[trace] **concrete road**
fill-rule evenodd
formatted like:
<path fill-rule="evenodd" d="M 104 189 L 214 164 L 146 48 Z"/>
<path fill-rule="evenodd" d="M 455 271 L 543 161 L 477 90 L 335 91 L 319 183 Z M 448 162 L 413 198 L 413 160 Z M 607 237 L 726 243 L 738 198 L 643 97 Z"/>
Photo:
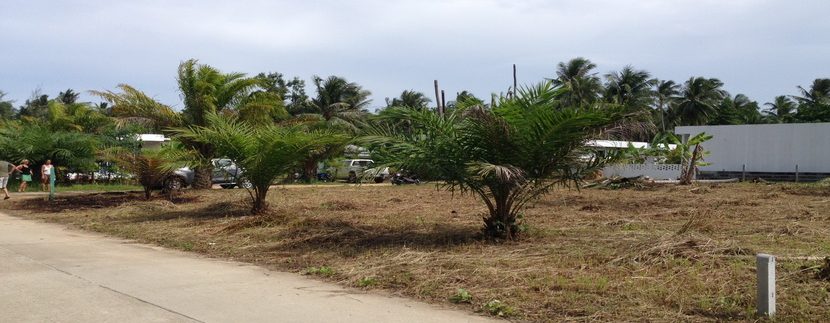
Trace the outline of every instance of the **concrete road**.
<path fill-rule="evenodd" d="M 294 274 L 270 271 L 253 265 L 202 258 L 194 255 L 68 229 L 58 225 L 40 223 L 0 214 L 0 322 L 486 322 L 490 319 L 405 299 L 364 293 L 313 280 Z"/>

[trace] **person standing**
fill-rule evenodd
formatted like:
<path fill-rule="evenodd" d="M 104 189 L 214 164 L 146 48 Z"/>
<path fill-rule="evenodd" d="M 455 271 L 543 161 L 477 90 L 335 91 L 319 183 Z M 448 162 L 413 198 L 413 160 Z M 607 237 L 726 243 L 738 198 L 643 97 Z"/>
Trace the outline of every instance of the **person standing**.
<path fill-rule="evenodd" d="M 54 166 L 51 164 L 51 160 L 46 160 L 46 162 L 42 165 L 41 170 L 41 176 L 42 190 L 45 192 L 49 192 L 50 176 L 54 170 Z"/>
<path fill-rule="evenodd" d="M 28 183 L 32 181 L 32 171 L 29 165 L 30 163 L 28 159 L 22 160 L 20 165 L 18 165 L 15 169 L 21 173 L 21 182 L 19 187 L 18 192 L 25 192 L 28 186 Z"/>
<path fill-rule="evenodd" d="M 14 172 L 16 167 L 12 164 L 6 161 L 0 161 L 0 187 L 5 195 L 4 199 L 9 199 L 10 197 L 7 187 L 10 175 Z"/>

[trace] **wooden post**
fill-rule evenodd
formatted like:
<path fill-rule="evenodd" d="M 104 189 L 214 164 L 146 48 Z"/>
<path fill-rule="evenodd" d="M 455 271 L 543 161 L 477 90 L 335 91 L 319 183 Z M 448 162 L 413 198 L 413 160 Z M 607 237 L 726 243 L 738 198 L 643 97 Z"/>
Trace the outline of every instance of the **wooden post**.
<path fill-rule="evenodd" d="M 441 104 L 441 98 L 439 93 L 439 89 L 438 80 L 434 80 L 434 85 L 436 101 L 437 108 L 436 106 L 436 111 L 439 115 L 443 115 Z"/>
<path fill-rule="evenodd" d="M 757 315 L 762 316 L 773 317 L 776 311 L 776 299 L 775 291 L 776 287 L 775 272 L 775 267 L 776 261 L 774 255 L 762 254 L 757 254 L 756 259 L 757 287 Z"/>

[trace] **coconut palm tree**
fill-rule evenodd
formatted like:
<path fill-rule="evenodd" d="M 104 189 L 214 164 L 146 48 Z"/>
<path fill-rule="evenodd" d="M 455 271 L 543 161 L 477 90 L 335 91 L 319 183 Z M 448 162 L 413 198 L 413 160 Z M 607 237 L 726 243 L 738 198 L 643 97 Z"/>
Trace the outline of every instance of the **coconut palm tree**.
<path fill-rule="evenodd" d="M 680 86 L 671 80 L 662 80 L 656 82 L 654 92 L 656 108 L 660 116 L 661 129 L 664 133 L 667 131 L 666 118 L 667 113 L 676 101 L 680 92 Z"/>
<path fill-rule="evenodd" d="M 393 119 L 389 124 L 395 124 L 394 120 L 412 120 L 412 131 L 401 131 L 384 127 L 371 128 L 359 141 L 370 147 L 376 160 L 383 164 L 413 171 L 423 176 L 443 181 L 442 188 L 475 194 L 487 205 L 488 215 L 484 217 L 484 231 L 489 237 L 513 239 L 519 235 L 521 216 L 524 207 L 556 185 L 567 185 L 578 181 L 585 172 L 596 169 L 601 163 L 596 158 L 586 161 L 585 141 L 600 135 L 604 129 L 612 126 L 623 117 L 619 109 L 600 107 L 562 107 L 559 101 L 567 91 L 545 83 L 520 91 L 517 96 L 500 97 L 492 109 L 479 106 L 450 112 L 442 117 L 428 111 L 398 108 L 393 108 L 383 117 Z"/>
<path fill-rule="evenodd" d="M 715 114 L 709 119 L 708 124 L 715 125 L 728 125 L 751 124 L 757 124 L 763 122 L 763 118 L 760 112 L 757 102 L 750 100 L 745 94 L 739 94 L 734 97 L 725 97 L 719 105 Z"/>
<path fill-rule="evenodd" d="M 428 109 L 428 104 L 432 101 L 423 93 L 412 90 L 404 90 L 398 98 L 393 98 L 392 100 L 386 99 L 387 107 L 407 107 L 417 109 Z"/>
<path fill-rule="evenodd" d="M 344 77 L 332 76 L 324 79 L 316 75 L 313 79 L 316 90 L 316 95 L 311 101 L 316 113 L 324 120 L 330 123 L 349 124 L 363 117 L 370 102 L 369 98 L 371 92 L 364 89 L 356 83 L 347 81 Z"/>
<path fill-rule="evenodd" d="M 589 104 L 595 102 L 602 90 L 602 85 L 599 78 L 593 71 L 597 66 L 586 58 L 578 57 L 566 63 L 560 62 L 557 67 L 556 78 L 552 79 L 553 84 L 567 90 L 562 98 L 562 102 L 567 106 Z"/>
<path fill-rule="evenodd" d="M 775 97 L 773 101 L 765 103 L 765 105 L 770 107 L 764 111 L 766 118 L 773 123 L 790 123 L 796 121 L 796 111 L 797 105 L 789 96 L 780 95 Z"/>
<path fill-rule="evenodd" d="M 221 116 L 213 113 L 205 115 L 207 126 L 194 126 L 176 131 L 179 137 L 192 142 L 210 143 L 218 153 L 230 159 L 245 171 L 245 177 L 254 185 L 250 194 L 252 202 L 252 213 L 257 214 L 264 212 L 267 208 L 266 197 L 272 183 L 280 176 L 289 174 L 307 158 L 310 153 L 329 145 L 343 144 L 349 139 L 347 136 L 329 131 L 307 131 L 303 126 L 280 126 L 275 124 L 253 125 L 240 121 L 234 117 Z"/>
<path fill-rule="evenodd" d="M 631 66 L 627 66 L 618 72 L 613 72 L 606 75 L 607 80 L 604 97 L 609 102 L 624 105 L 628 110 L 635 111 L 640 111 L 651 107 L 654 101 L 654 92 L 652 88 L 657 84 L 657 80 L 653 79 L 648 71 L 642 70 L 636 70 Z"/>
<path fill-rule="evenodd" d="M 805 122 L 826 122 L 830 121 L 830 79 L 816 79 L 808 90 L 800 86 L 798 87 L 802 95 L 792 97 L 799 103 L 797 115 L 799 119 Z"/>
<path fill-rule="evenodd" d="M 65 104 L 72 104 L 76 103 L 80 95 L 80 93 L 75 92 L 71 88 L 64 91 L 60 92 L 56 99 L 58 101 Z"/>
<path fill-rule="evenodd" d="M 726 91 L 722 90 L 723 83 L 719 80 L 715 78 L 693 77 L 685 82 L 681 95 L 673 113 L 673 117 L 681 125 L 702 125 L 707 123 L 709 119 L 716 115 L 718 106 L 727 94 Z"/>

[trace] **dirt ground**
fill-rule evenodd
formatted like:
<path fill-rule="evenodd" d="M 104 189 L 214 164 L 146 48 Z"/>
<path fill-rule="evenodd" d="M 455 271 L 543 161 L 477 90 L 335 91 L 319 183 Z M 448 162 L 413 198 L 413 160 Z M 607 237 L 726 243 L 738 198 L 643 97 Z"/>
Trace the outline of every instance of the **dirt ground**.
<path fill-rule="evenodd" d="M 159 198 L 144 202 L 139 194 L 96 194 L 59 197 L 56 202 L 22 201 L 1 204 L 7 213 L 69 225 L 145 242 L 307 274 L 357 288 L 374 289 L 501 316 L 517 321 L 711 321 L 728 320 L 755 321 L 755 254 L 762 252 L 778 255 L 778 321 L 823 321 L 830 317 L 830 282 L 823 258 L 830 255 L 830 186 L 744 183 L 683 187 L 670 185 L 634 189 L 606 190 L 602 189 L 556 190 L 524 213 L 525 232 L 521 240 L 497 243 L 482 239 L 479 234 L 484 207 L 473 198 L 438 190 L 433 186 L 342 186 L 275 188 L 269 194 L 272 212 L 264 216 L 248 216 L 248 194 L 243 190 L 218 190 L 186 193 L 173 202 Z"/>

